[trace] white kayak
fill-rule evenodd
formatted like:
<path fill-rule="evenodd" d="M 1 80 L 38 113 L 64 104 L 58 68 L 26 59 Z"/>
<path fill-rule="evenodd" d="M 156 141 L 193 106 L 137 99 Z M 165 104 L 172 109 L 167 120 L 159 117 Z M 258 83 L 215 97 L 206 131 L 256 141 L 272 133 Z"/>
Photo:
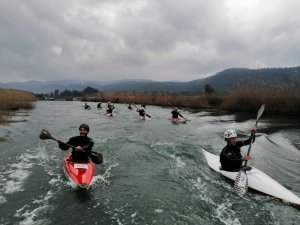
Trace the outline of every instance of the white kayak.
<path fill-rule="evenodd" d="M 271 196 L 273 196 L 286 201 L 289 202 L 300 205 L 300 198 L 263 172 L 256 168 L 252 167 L 251 171 L 247 171 L 248 183 L 248 187 L 253 189 Z M 213 154 L 206 151 L 202 149 L 207 161 L 210 168 L 226 177 L 230 179 L 235 180 L 238 173 L 239 172 L 232 172 L 221 170 L 220 169 L 221 164 L 220 164 L 219 160 L 219 156 Z"/>

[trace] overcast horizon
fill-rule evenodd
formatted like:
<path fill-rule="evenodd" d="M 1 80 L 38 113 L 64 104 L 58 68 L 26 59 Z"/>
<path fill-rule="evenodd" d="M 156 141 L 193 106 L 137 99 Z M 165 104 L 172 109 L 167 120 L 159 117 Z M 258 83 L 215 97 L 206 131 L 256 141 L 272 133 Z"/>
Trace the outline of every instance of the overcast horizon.
<path fill-rule="evenodd" d="M 0 1 L 0 41 L 1 45 L 0 56 L 0 82 L 23 82 L 31 80 L 45 81 L 58 80 L 85 80 L 108 81 L 127 79 L 148 79 L 156 81 L 189 81 L 211 76 L 228 68 L 247 68 L 251 69 L 289 67 L 299 66 L 300 50 L 300 4 L 298 0 L 220 0 L 216 1 L 188 0 L 181 2 L 177 2 L 170 0 L 126 0 L 66 0 L 62 1 L 14 0 L 12 1 Z"/>

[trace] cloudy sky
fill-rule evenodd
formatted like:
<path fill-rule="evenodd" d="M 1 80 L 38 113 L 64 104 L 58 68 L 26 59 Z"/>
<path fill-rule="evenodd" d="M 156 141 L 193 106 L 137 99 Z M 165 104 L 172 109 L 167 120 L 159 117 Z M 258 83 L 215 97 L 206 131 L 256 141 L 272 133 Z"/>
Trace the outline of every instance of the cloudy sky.
<path fill-rule="evenodd" d="M 171 80 L 188 81 L 212 75 L 225 69 L 236 67 L 251 68 L 280 67 L 300 66 L 300 0 L 187 0 L 183 1 L 171 0 L 11 0 L 0 0 L 0 82 L 38 80 L 43 81 L 68 79 L 109 81 L 127 78 L 132 79 L 150 79 L 160 81 Z"/>

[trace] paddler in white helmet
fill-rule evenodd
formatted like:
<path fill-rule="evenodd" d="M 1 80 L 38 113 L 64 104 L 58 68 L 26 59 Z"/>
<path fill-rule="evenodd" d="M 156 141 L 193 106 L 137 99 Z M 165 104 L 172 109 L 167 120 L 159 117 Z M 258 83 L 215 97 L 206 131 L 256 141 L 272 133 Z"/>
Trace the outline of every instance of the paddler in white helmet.
<path fill-rule="evenodd" d="M 220 155 L 220 159 L 221 167 L 222 170 L 231 171 L 239 171 L 242 165 L 242 161 L 250 160 L 250 157 L 246 155 L 243 157 L 241 153 L 241 149 L 239 149 L 243 146 L 249 145 L 251 141 L 251 135 L 247 140 L 243 140 L 237 141 L 237 134 L 235 130 L 229 129 L 231 130 L 226 130 L 224 134 L 224 139 L 227 143 L 227 144 L 223 149 Z M 256 127 L 255 126 L 251 129 L 251 133 L 255 133 L 256 131 Z M 253 140 L 252 144 L 255 140 L 255 134 L 253 136 Z"/>

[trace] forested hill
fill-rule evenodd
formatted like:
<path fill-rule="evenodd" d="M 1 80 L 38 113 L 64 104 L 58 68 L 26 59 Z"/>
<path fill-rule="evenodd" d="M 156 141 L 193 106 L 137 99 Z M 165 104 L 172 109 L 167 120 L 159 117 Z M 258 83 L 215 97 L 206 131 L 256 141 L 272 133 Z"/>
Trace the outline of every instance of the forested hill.
<path fill-rule="evenodd" d="M 247 87 L 256 88 L 254 87 L 275 88 L 299 89 L 300 81 L 300 65 L 299 67 L 285 68 L 245 69 L 247 68 L 234 68 L 225 70 L 207 78 L 199 79 L 187 82 L 179 82 L 173 81 L 161 82 L 149 80 L 123 80 L 110 82 L 92 81 L 80 81 L 74 80 L 54 81 L 42 82 L 32 81 L 21 83 L 0 83 L 0 87 L 20 89 L 36 93 L 47 93 L 54 92 L 56 89 L 60 91 L 67 90 L 65 89 L 72 90 L 82 91 L 88 86 L 104 92 L 109 91 L 117 91 L 158 92 L 168 92 L 172 93 L 187 92 L 203 92 L 205 85 L 209 84 L 216 92 L 233 91 Z"/>
<path fill-rule="evenodd" d="M 255 86 L 261 87 L 272 88 L 282 87 L 289 88 L 297 88 L 297 85 L 300 85 L 300 67 L 295 67 L 291 68 L 278 68 L 256 69 L 248 69 L 240 68 L 228 69 L 216 74 L 216 75 L 203 79 L 202 80 L 202 85 L 209 84 L 217 91 L 225 91 L 232 90 L 234 91 L 244 87 L 250 87 L 255 88 Z M 191 82 L 196 82 L 195 80 Z"/>

